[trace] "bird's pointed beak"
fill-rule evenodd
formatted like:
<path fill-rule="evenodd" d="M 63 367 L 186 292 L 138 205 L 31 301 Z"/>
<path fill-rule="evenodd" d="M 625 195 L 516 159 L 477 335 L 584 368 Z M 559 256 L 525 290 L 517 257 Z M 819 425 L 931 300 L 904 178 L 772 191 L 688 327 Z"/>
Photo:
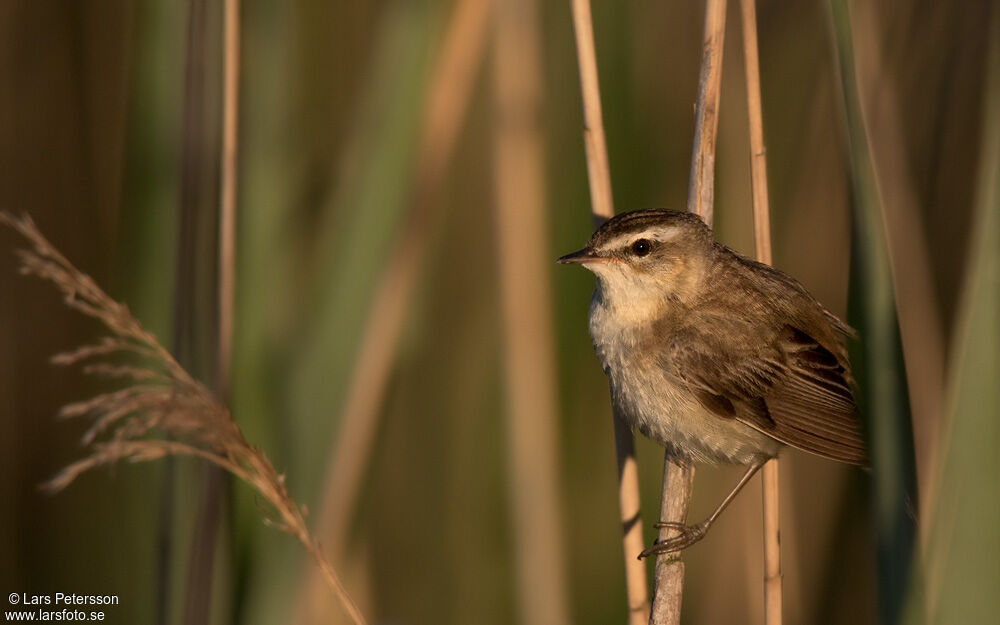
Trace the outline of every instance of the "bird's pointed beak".
<path fill-rule="evenodd" d="M 597 262 L 606 260 L 605 258 L 597 254 L 595 250 L 589 246 L 575 252 L 568 254 L 557 259 L 557 263 L 564 264 L 586 264 L 592 262 Z"/>

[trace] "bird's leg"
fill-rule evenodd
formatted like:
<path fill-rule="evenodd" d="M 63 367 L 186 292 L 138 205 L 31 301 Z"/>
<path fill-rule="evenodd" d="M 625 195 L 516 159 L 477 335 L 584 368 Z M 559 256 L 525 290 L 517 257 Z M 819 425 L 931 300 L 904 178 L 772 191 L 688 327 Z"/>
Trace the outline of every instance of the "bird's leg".
<path fill-rule="evenodd" d="M 677 531 L 678 535 L 665 540 L 658 540 L 651 546 L 640 553 L 639 558 L 642 559 L 651 555 L 681 551 L 701 540 L 706 534 L 708 529 L 746 484 L 764 464 L 768 459 L 763 459 L 756 461 L 748 467 L 740 480 L 709 517 L 700 523 L 693 525 L 677 522 L 658 522 L 653 525 L 658 529 L 667 528 Z"/>

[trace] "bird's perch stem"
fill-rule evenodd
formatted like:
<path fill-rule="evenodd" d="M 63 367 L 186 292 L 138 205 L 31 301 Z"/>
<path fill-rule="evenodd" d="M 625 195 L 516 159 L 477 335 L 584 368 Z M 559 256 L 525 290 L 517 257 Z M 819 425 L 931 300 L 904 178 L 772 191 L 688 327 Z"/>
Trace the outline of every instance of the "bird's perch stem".
<path fill-rule="evenodd" d="M 649 622 L 657 625 L 680 623 L 684 570 L 684 563 L 679 558 L 678 554 L 664 554 L 657 557 L 653 604 Z M 660 515 L 661 520 L 672 520 L 683 521 L 686 517 L 694 476 L 693 465 L 674 458 L 667 452 L 665 456 L 663 478 L 663 492 Z M 671 529 L 661 529 L 659 538 L 664 539 L 671 537 Z"/>
<path fill-rule="evenodd" d="M 584 117 L 584 137 L 593 217 L 597 224 L 611 218 L 614 213 L 609 167 L 604 135 L 592 21 L 589 0 L 572 0 L 571 6 L 573 17 L 580 75 Z M 613 419 L 619 483 L 619 499 L 623 536 L 623 545 L 629 625 L 640 625 L 648 621 L 649 610 L 645 566 L 636 558 L 643 548 L 637 464 L 635 458 L 633 434 L 625 423 L 617 417 Z"/>
<path fill-rule="evenodd" d="M 755 0 L 741 0 L 742 28 L 748 105 L 752 194 L 756 256 L 761 263 L 771 264 L 772 260 L 769 226 L 769 208 L 766 169 L 766 152 L 764 144 Z M 767 462 L 763 468 L 762 479 L 764 550 L 764 601 L 766 625 L 780 625 L 782 621 L 782 583 L 780 557 L 779 492 L 779 466 L 776 458 Z"/>
<path fill-rule="evenodd" d="M 707 224 L 712 225 L 714 192 L 714 161 L 721 87 L 722 63 L 725 32 L 726 0 L 707 0 L 702 57 L 696 106 L 694 136 L 689 184 L 688 210 L 701 216 Z M 657 559 L 650 623 L 654 625 L 677 625 L 680 621 L 681 603 L 683 588 L 684 565 L 677 554 L 660 554 Z M 668 452 L 665 457 L 660 521 L 685 522 L 694 474 L 693 467 L 674 458 Z M 661 538 L 671 537 L 671 530 L 661 530 Z"/>
<path fill-rule="evenodd" d="M 688 195 L 688 211 L 698 213 L 710 227 L 713 219 L 714 185 L 714 166 L 721 84 L 723 49 L 725 34 L 726 0 L 707 0 L 702 59 L 699 77 L 698 95 L 696 105 L 694 135 Z"/>

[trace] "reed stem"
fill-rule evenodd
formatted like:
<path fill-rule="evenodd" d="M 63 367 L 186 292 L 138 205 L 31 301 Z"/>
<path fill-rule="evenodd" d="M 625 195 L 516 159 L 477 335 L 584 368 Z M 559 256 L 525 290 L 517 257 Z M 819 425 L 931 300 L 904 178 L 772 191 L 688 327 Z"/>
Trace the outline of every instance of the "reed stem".
<path fill-rule="evenodd" d="M 741 9 L 749 123 L 752 202 L 756 255 L 758 261 L 767 264 L 772 263 L 769 223 L 769 209 L 766 166 L 766 153 L 763 130 L 758 44 L 755 0 L 740 0 Z M 764 562 L 764 604 L 766 625 L 782 625 L 782 584 L 780 554 L 779 461 L 775 457 L 764 465 L 762 476 Z"/>
<path fill-rule="evenodd" d="M 528 625 L 566 625 L 570 622 L 564 552 L 562 546 L 558 451 L 558 419 L 551 297 L 548 269 L 544 147 L 539 115 L 543 89 L 538 0 L 504 0 L 495 4 L 493 69 L 495 109 L 494 138 L 494 187 L 497 246 L 502 308 L 507 435 L 507 475 L 514 546 L 519 622 Z"/>
<path fill-rule="evenodd" d="M 227 400 L 229 394 L 234 316 L 236 209 L 237 181 L 237 141 L 238 137 L 240 42 L 239 0 L 225 0 L 224 11 L 224 53 L 222 151 L 220 195 L 218 314 L 218 391 L 223 401 Z"/>
<path fill-rule="evenodd" d="M 688 211 L 696 213 L 711 227 L 713 220 L 714 182 L 714 169 L 725 33 L 726 0 L 707 0 L 698 94 L 696 104 L 694 136 L 689 184 Z M 679 625 L 683 590 L 684 564 L 677 553 L 658 555 L 654 578 L 653 602 L 650 623 L 654 625 Z M 694 466 L 673 457 L 667 451 L 664 458 L 664 476 L 660 520 L 664 522 L 685 522 L 694 474 Z M 660 531 L 660 539 L 670 538 L 671 530 L 665 528 Z"/>
<path fill-rule="evenodd" d="M 584 139 L 593 218 L 596 226 L 612 217 L 614 212 L 611 182 L 603 124 L 591 11 L 589 0 L 572 0 L 571 7 L 573 17 L 584 114 Z M 649 606 L 645 567 L 638 557 L 643 548 L 637 463 L 635 457 L 633 434 L 627 424 L 616 416 L 613 420 L 619 487 L 619 500 L 628 609 L 628 621 L 630 625 L 642 625 L 649 620 Z"/>

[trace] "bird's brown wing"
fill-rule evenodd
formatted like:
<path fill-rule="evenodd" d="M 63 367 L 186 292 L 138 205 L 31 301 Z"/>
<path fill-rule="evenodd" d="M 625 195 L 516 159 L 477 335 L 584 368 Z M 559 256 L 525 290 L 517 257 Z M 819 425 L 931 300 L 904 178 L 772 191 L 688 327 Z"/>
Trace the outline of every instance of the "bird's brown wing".
<path fill-rule="evenodd" d="M 683 381 L 706 409 L 721 417 L 737 419 L 781 442 L 830 459 L 853 464 L 866 464 L 866 453 L 850 383 L 850 375 L 835 355 L 803 331 L 786 325 L 771 341 L 751 350 L 735 348 L 715 337 L 703 334 L 699 337 L 676 335 L 666 345 L 663 365 L 674 377 Z"/>

